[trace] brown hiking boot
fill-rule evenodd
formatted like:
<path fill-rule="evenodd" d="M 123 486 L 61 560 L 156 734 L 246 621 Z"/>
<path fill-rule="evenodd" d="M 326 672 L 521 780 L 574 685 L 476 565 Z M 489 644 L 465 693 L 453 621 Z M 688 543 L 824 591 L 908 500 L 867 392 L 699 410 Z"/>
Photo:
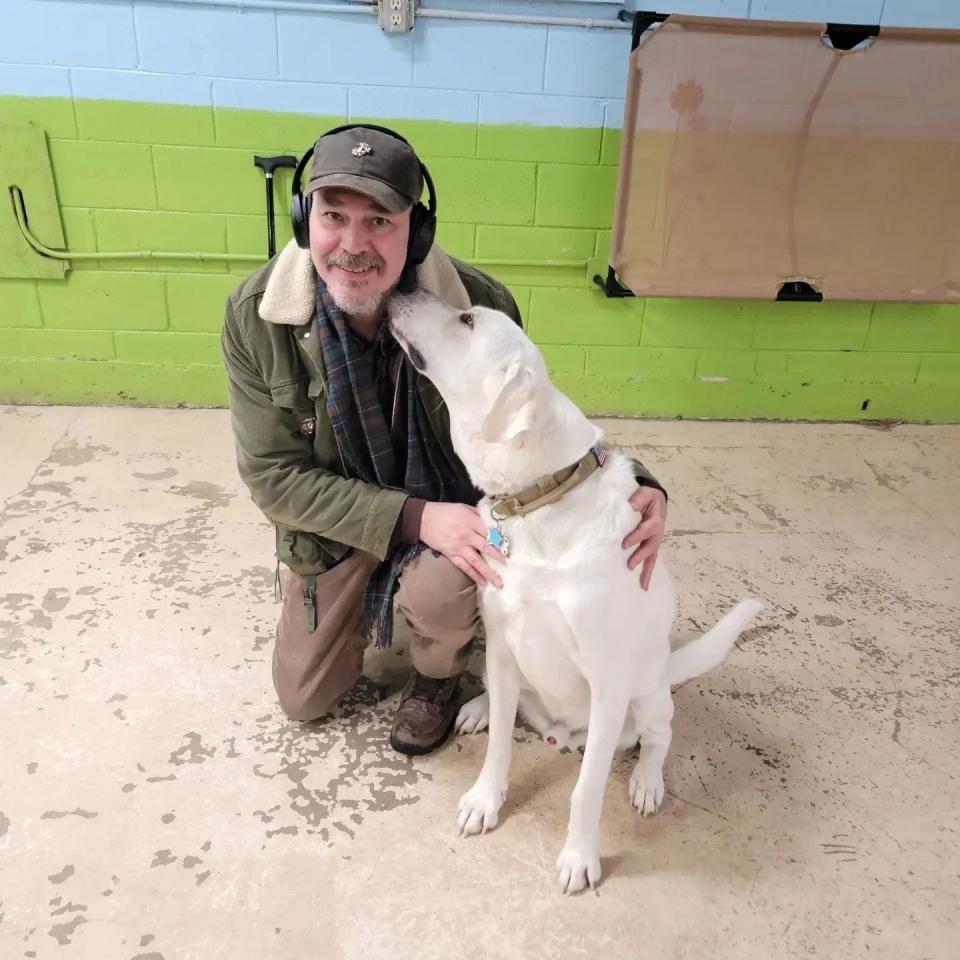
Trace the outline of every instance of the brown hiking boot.
<path fill-rule="evenodd" d="M 452 728 L 457 712 L 457 693 L 459 678 L 435 679 L 424 676 L 412 669 L 410 679 L 402 693 L 390 737 L 391 746 L 398 752 L 409 755 L 422 755 L 430 752 L 444 743 Z"/>

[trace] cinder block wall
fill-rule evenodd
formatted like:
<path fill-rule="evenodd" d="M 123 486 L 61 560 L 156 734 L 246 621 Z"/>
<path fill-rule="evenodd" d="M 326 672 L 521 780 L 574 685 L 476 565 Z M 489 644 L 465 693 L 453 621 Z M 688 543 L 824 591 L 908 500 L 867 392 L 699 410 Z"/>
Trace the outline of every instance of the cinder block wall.
<path fill-rule="evenodd" d="M 217 259 L 226 254 L 264 255 L 264 187 L 253 154 L 301 153 L 327 126 L 365 119 L 392 125 L 412 140 L 432 170 L 440 197 L 440 242 L 450 253 L 477 262 L 516 259 L 545 261 L 537 267 L 486 267 L 509 284 L 559 384 L 590 412 L 684 417 L 960 420 L 960 307 L 898 304 L 782 304 L 753 301 L 607 300 L 589 281 L 606 266 L 630 32 L 421 19 L 412 35 L 384 35 L 371 15 L 308 14 L 80 0 L 8 0 L 0 14 L 0 121 L 37 123 L 47 133 L 68 250 L 83 251 L 161 250 L 212 254 L 201 260 L 76 260 L 65 280 L 0 280 L 0 398 L 4 401 L 218 405 L 226 402 L 217 336 L 227 292 L 257 263 Z M 743 17 L 960 26 L 960 5 L 944 0 L 710 0 L 656 6 L 664 10 Z M 587 0 L 551 5 L 554 14 L 611 18 L 620 4 Z M 286 173 L 276 183 L 278 243 L 288 240 Z M 478 5 L 492 12 L 543 12 L 543 4 L 490 2 Z"/>

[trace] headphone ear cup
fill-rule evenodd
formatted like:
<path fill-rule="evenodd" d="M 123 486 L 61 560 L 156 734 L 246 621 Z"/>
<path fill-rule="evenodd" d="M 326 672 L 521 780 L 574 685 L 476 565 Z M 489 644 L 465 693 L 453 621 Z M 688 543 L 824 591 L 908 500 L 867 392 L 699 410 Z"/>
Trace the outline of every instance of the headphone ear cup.
<path fill-rule="evenodd" d="M 421 203 L 417 203 L 411 212 L 410 229 L 407 262 L 416 266 L 424 262 L 435 240 L 436 226 L 436 217 Z"/>
<path fill-rule="evenodd" d="M 291 208 L 291 222 L 293 234 L 299 247 L 304 249 L 309 248 L 309 220 L 312 203 L 312 195 L 303 196 L 303 194 L 297 193 L 292 197 Z"/>

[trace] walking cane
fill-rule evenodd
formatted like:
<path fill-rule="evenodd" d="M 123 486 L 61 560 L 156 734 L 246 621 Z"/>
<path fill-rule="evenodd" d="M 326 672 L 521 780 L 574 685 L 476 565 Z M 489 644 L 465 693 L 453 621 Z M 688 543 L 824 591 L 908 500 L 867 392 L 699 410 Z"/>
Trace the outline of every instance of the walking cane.
<path fill-rule="evenodd" d="M 276 245 L 274 215 L 273 178 L 275 169 L 286 167 L 296 168 L 297 159 L 289 154 L 269 157 L 254 156 L 254 165 L 263 170 L 265 175 L 266 204 L 267 216 L 267 238 L 268 258 L 272 258 L 276 252 Z"/>

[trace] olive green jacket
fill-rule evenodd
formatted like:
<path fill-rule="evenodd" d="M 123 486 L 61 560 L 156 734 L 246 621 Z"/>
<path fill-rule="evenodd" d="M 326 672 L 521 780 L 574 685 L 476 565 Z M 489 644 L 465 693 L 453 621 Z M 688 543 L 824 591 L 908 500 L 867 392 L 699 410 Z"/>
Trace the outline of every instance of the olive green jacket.
<path fill-rule="evenodd" d="M 292 240 L 276 257 L 245 280 L 228 298 L 221 337 L 239 473 L 257 506 L 277 528 L 277 558 L 301 575 L 324 573 L 354 548 L 385 558 L 406 497 L 405 493 L 346 477 L 326 407 L 325 376 L 321 347 L 314 325 L 316 276 L 308 250 L 300 250 Z M 479 304 L 501 310 L 520 322 L 518 307 L 508 290 L 487 275 L 446 255 L 436 245 L 418 272 L 419 284 L 460 309 Z M 477 503 L 479 496 L 451 445 L 447 408 L 431 382 L 422 376 L 417 387 L 432 427 L 457 479 L 458 491 L 464 502 Z M 660 485 L 638 464 L 638 481 Z"/>

